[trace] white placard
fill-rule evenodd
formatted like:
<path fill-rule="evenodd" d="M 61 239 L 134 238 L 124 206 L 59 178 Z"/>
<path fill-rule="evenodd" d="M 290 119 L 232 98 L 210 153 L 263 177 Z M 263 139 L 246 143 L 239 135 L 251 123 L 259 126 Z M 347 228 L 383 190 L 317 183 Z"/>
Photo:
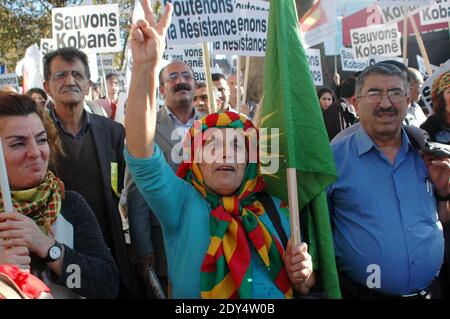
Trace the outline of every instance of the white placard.
<path fill-rule="evenodd" d="M 6 74 L 0 74 L 0 88 L 5 85 L 9 85 L 13 87 L 19 92 L 19 87 L 17 75 L 14 73 L 10 73 Z"/>
<path fill-rule="evenodd" d="M 40 41 L 40 47 L 41 55 L 43 56 L 48 53 L 53 51 L 56 49 L 55 42 L 53 39 L 49 38 L 41 38 Z"/>
<path fill-rule="evenodd" d="M 97 54 L 96 59 L 97 59 L 97 63 L 98 71 L 99 76 L 103 76 L 103 74 L 107 75 L 114 72 L 114 67 L 113 62 L 114 55 L 112 54 Z"/>
<path fill-rule="evenodd" d="M 422 25 L 426 25 L 438 23 L 446 23 L 450 21 L 450 0 L 435 0 L 436 4 L 435 4 L 430 7 L 424 8 L 420 13 L 420 20 Z"/>
<path fill-rule="evenodd" d="M 369 64 L 368 60 L 359 60 L 355 59 L 353 54 L 353 50 L 348 48 L 342 48 L 340 52 L 342 70 L 344 71 L 348 71 L 355 72 L 364 70 Z"/>
<path fill-rule="evenodd" d="M 302 41 L 305 48 L 313 46 L 323 42 L 328 38 L 334 39 L 336 35 L 336 25 L 337 21 L 336 0 L 322 0 L 314 5 L 302 21 L 300 25 Z"/>
<path fill-rule="evenodd" d="M 401 55 L 400 39 L 401 35 L 398 31 L 397 24 L 387 25 L 375 25 L 368 27 L 353 29 L 350 31 L 351 35 L 352 46 L 354 57 L 358 59 L 366 58 L 370 56 L 396 56 Z"/>
<path fill-rule="evenodd" d="M 416 55 L 417 62 L 418 66 L 418 70 L 421 72 L 424 77 L 427 76 L 428 73 L 427 73 L 424 59 L 419 55 Z M 432 70 L 433 73 L 437 71 L 439 68 L 439 67 L 432 64 L 430 64 L 430 66 Z"/>
<path fill-rule="evenodd" d="M 199 81 L 203 82 L 207 80 L 206 79 L 203 62 L 203 50 L 201 45 L 180 45 L 176 46 L 169 47 L 164 53 L 163 58 L 170 61 L 181 61 L 185 63 L 191 67 L 194 72 L 194 77 L 195 81 Z"/>
<path fill-rule="evenodd" d="M 195 1 L 177 0 L 172 0 L 173 10 L 172 21 L 167 33 L 167 41 L 168 45 L 184 44 L 188 44 L 217 41 L 217 39 L 228 40 L 232 40 L 238 32 L 234 0 Z M 164 4 L 168 1 L 164 0 Z"/>
<path fill-rule="evenodd" d="M 121 52 L 119 16 L 118 4 L 107 4 L 109 5 L 77 6 L 52 9 L 52 26 L 53 38 L 57 48 L 68 47 L 75 47 L 84 51 L 99 52 Z"/>
<path fill-rule="evenodd" d="M 450 70 L 450 59 L 445 62 L 445 64 L 441 67 L 427 79 L 426 80 L 423 84 L 420 90 L 421 90 L 421 95 L 428 109 L 431 110 L 432 108 L 431 92 L 433 83 L 440 75 Z"/>
<path fill-rule="evenodd" d="M 430 5 L 430 4 L 432 0 L 377 0 L 377 2 L 380 6 L 384 7 L 401 6 L 425 6 Z"/>
<path fill-rule="evenodd" d="M 384 24 L 392 24 L 404 20 L 405 14 L 406 13 L 408 18 L 409 17 L 414 15 L 417 13 L 421 12 L 421 11 L 426 8 L 422 6 L 408 6 L 396 5 L 398 6 L 393 6 L 383 7 L 379 6 L 379 11 L 383 20 Z"/>
<path fill-rule="evenodd" d="M 115 121 L 121 124 L 124 124 L 125 110 L 125 105 L 127 98 L 127 94 L 124 92 L 120 92 L 119 95 L 117 105 L 117 109 L 115 115 L 114 121 Z"/>
<path fill-rule="evenodd" d="M 235 10 L 237 14 L 237 18 L 238 32 L 235 39 L 229 40 L 217 41 L 213 43 L 213 49 L 215 54 L 233 54 L 243 56 L 264 56 L 266 48 L 267 42 L 268 14 L 269 12 L 270 2 L 268 2 L 257 0 L 237 0 L 235 4 Z"/>
<path fill-rule="evenodd" d="M 310 49 L 305 49 L 306 58 L 307 58 L 309 64 L 310 72 L 314 82 L 314 85 L 318 86 L 322 86 L 323 84 L 323 78 L 322 67 L 321 62 L 320 49 L 314 49 L 308 48 Z"/>

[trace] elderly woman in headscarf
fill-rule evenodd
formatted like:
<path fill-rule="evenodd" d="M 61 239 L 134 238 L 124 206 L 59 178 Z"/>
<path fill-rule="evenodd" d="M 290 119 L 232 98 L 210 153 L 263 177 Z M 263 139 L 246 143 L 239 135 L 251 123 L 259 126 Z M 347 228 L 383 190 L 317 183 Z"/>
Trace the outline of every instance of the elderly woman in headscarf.
<path fill-rule="evenodd" d="M 293 248 L 289 241 L 286 248 L 280 242 L 280 236 L 257 196 L 265 187 L 252 153 L 242 148 L 253 148 L 249 132 L 256 131 L 251 122 L 234 113 L 211 114 L 194 124 L 187 138 L 190 151 L 179 168 L 179 178 L 172 171 L 166 162 L 159 147 L 154 142 L 157 104 L 156 97 L 157 68 L 161 61 L 165 45 L 164 41 L 172 11 L 171 3 L 167 4 L 165 13 L 159 22 L 155 23 L 148 1 L 144 1 L 145 19 L 132 26 L 131 46 L 134 61 L 125 123 L 127 136 L 126 159 L 137 186 L 149 205 L 160 220 L 163 230 L 168 261 L 169 278 L 174 298 L 291 298 L 295 290 L 300 293 L 308 293 L 315 282 L 311 259 L 305 243 Z M 221 133 L 230 128 L 246 135 L 244 146 L 233 139 L 225 139 Z M 281 204 L 279 200 L 272 198 L 285 233 L 289 233 L 288 224 L 281 212 Z M 175 98 L 192 100 L 192 91 L 178 91 Z M 245 160 L 239 161 L 233 156 L 240 152 Z M 186 80 L 181 76 L 177 76 L 178 83 Z"/>
<path fill-rule="evenodd" d="M 105 243 L 99 226 L 93 212 L 84 199 L 77 193 L 65 190 L 64 185 L 48 168 L 49 162 L 55 161 L 55 145 L 59 145 L 56 131 L 46 129 L 46 112 L 38 108 L 35 102 L 28 96 L 0 92 L 0 134 L 14 211 L 6 211 L 0 195 L 0 264 L 18 266 L 29 270 L 50 286 L 56 298 L 115 298 L 119 287 L 118 269 Z"/>
<path fill-rule="evenodd" d="M 420 127 L 428 132 L 432 141 L 433 141 L 445 144 L 450 144 L 450 71 L 447 71 L 439 76 L 433 83 L 431 93 L 433 113 Z"/>

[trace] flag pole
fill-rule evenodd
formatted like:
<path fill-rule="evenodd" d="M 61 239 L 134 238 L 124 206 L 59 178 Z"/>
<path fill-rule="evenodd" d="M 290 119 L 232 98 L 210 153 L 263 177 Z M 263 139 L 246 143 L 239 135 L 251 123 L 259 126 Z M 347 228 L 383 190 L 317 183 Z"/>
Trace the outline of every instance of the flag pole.
<path fill-rule="evenodd" d="M 299 215 L 298 195 L 297 186 L 297 175 L 296 168 L 287 168 L 288 197 L 289 204 L 290 218 L 290 224 L 292 243 L 293 247 L 300 245 L 301 241 L 301 237 Z"/>
<path fill-rule="evenodd" d="M 412 15 L 411 17 L 410 15 L 409 20 L 413 28 L 419 47 L 421 53 L 424 59 L 424 62 L 426 70 L 429 76 L 433 75 L 432 74 L 432 71 L 427 53 L 421 36 L 419 32 L 415 21 Z"/>
<path fill-rule="evenodd" d="M 249 76 L 250 60 L 250 58 L 252 57 L 248 56 L 246 58 L 245 72 L 244 77 L 244 87 L 242 103 L 246 104 L 247 96 L 248 80 Z"/>
<path fill-rule="evenodd" d="M 1 140 L 0 138 L 0 184 L 3 203 L 5 213 L 6 212 L 11 212 L 13 209 L 12 201 L 11 196 L 8 179 L 6 167 Z"/>
<path fill-rule="evenodd" d="M 207 92 L 209 104 L 209 109 L 210 113 L 215 113 L 216 111 L 216 103 L 213 92 L 213 86 L 211 74 L 210 59 L 210 57 L 207 42 L 203 42 L 202 44 L 203 52 L 203 62 L 205 70 L 205 76 L 206 80 Z"/>
<path fill-rule="evenodd" d="M 241 67 L 240 56 L 238 56 L 237 59 L 237 63 L 236 82 L 236 87 L 237 85 L 236 92 L 236 100 L 237 98 L 236 105 L 236 110 L 239 114 L 240 112 L 241 96 L 242 92 L 241 91 Z"/>
<path fill-rule="evenodd" d="M 406 66 L 407 64 L 407 51 L 408 33 L 408 15 L 407 17 L 408 11 L 408 7 L 406 7 L 405 13 L 403 21 L 403 62 Z"/>

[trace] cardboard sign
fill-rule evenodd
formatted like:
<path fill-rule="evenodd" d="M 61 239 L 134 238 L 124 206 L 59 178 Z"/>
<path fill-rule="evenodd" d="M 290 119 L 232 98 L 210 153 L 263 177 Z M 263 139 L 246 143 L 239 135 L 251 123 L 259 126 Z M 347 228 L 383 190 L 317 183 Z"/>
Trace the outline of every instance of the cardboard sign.
<path fill-rule="evenodd" d="M 121 51 L 118 4 L 111 4 L 107 5 L 81 6 L 58 8 L 52 9 L 52 25 L 53 37 L 57 49 L 64 47 L 75 47 L 84 51 L 99 52 L 117 52 Z"/>
<path fill-rule="evenodd" d="M 364 8 L 342 19 L 342 30 L 343 42 L 344 46 L 351 46 L 351 42 L 350 31 L 354 29 L 361 28 L 369 26 L 376 24 L 383 24 L 383 15 L 381 12 L 381 7 L 376 5 L 371 5 L 366 8 Z M 423 33 L 437 30 L 448 29 L 448 23 L 439 23 L 427 25 L 421 25 L 420 20 L 419 14 L 415 14 L 413 17 L 415 20 L 420 33 Z M 404 35 L 403 28 L 403 17 L 401 13 L 397 15 L 402 17 L 397 23 L 398 29 Z M 407 34 L 410 35 L 414 35 L 413 29 L 410 23 L 408 23 Z"/>
<path fill-rule="evenodd" d="M 321 62 L 320 50 L 318 49 L 314 49 L 308 48 L 310 49 L 305 49 L 305 53 L 309 64 L 310 70 L 311 75 L 314 82 L 314 85 L 318 86 L 322 86 L 323 84 L 323 76 Z"/>
<path fill-rule="evenodd" d="M 348 48 L 342 48 L 340 53 L 342 69 L 344 71 L 348 71 L 355 72 L 364 70 L 369 64 L 368 60 L 364 61 L 365 60 L 359 60 L 355 59 L 353 54 L 353 50 Z"/>
<path fill-rule="evenodd" d="M 412 6 L 425 6 L 430 5 L 430 4 L 432 0 L 377 0 L 377 2 L 380 6 L 385 7 Z"/>
<path fill-rule="evenodd" d="M 383 56 L 396 56 L 401 55 L 400 34 L 397 28 L 397 24 L 387 26 L 383 25 L 375 25 L 370 27 L 351 30 L 351 36 L 354 58 L 359 59 L 368 57 L 372 55 Z"/>
<path fill-rule="evenodd" d="M 417 62 L 418 66 L 418 70 L 421 72 L 424 77 L 427 76 L 428 72 L 427 74 L 425 63 L 424 60 L 420 55 L 416 55 Z M 430 65 L 433 73 L 437 71 L 439 68 L 438 66 L 431 64 Z"/>
<path fill-rule="evenodd" d="M 54 51 L 56 48 L 54 40 L 50 38 L 41 38 L 40 41 L 40 47 L 41 55 L 43 56 L 48 53 Z"/>
<path fill-rule="evenodd" d="M 420 20 L 422 25 L 426 25 L 438 23 L 445 23 L 450 21 L 450 0 L 435 0 L 435 4 L 430 7 L 424 8 L 420 13 Z"/>
<path fill-rule="evenodd" d="M 381 15 L 382 19 L 385 24 L 390 24 L 402 21 L 404 20 L 405 16 L 409 17 L 414 15 L 422 11 L 426 7 L 415 5 L 417 6 L 406 6 L 396 5 L 398 6 L 379 7 L 379 11 Z"/>
<path fill-rule="evenodd" d="M 432 105 L 431 94 L 432 86 L 435 80 L 442 74 L 450 70 L 450 59 L 448 60 L 447 60 L 443 66 L 438 69 L 435 73 L 424 82 L 420 90 L 421 90 L 421 95 L 425 103 L 427 108 L 430 110 L 432 109 Z"/>
<path fill-rule="evenodd" d="M 228 40 L 233 40 L 238 31 L 235 8 L 233 0 L 222 0 L 196 1 L 172 0 L 173 10 L 172 21 L 167 33 L 167 41 L 168 45 L 184 44 L 188 44 L 217 41 L 217 39 Z M 165 5 L 168 0 L 163 0 Z"/>
<path fill-rule="evenodd" d="M 0 88 L 6 85 L 9 85 L 15 88 L 18 93 L 19 91 L 19 84 L 17 76 L 15 73 L 10 73 L 8 74 L 0 74 Z"/>
<path fill-rule="evenodd" d="M 234 40 L 229 40 L 217 41 L 213 43 L 213 48 L 216 54 L 234 54 L 242 56 L 264 56 L 267 43 L 268 16 L 270 3 L 262 1 L 256 0 L 249 1 L 237 0 L 235 4 L 235 10 L 237 14 L 237 18 L 238 32 Z"/>
<path fill-rule="evenodd" d="M 267 43 L 267 39 L 268 17 L 270 2 L 255 0 L 251 1 L 237 0 L 235 4 L 235 10 L 237 13 L 238 32 L 234 40 L 229 40 L 217 41 L 213 43 L 213 48 L 216 54 L 234 54 L 242 56 L 264 56 Z"/>
<path fill-rule="evenodd" d="M 112 54 L 97 54 L 96 58 L 97 60 L 97 64 L 98 72 L 99 76 L 107 75 L 110 73 L 115 73 L 114 69 L 113 60 L 114 55 Z"/>
<path fill-rule="evenodd" d="M 177 46 L 173 46 L 169 48 L 164 52 L 163 59 L 171 61 L 181 61 L 185 63 L 191 67 L 194 72 L 194 77 L 195 81 L 199 81 L 203 82 L 207 80 L 206 79 L 203 62 L 203 50 L 201 45 L 192 45 L 188 46 L 186 45 L 182 46 L 181 45 Z"/>
<path fill-rule="evenodd" d="M 300 25 L 302 40 L 305 47 L 310 47 L 318 44 L 324 42 L 326 38 L 334 38 L 336 33 L 336 0 L 320 0 L 313 5 L 310 10 L 307 11 L 300 21 Z"/>

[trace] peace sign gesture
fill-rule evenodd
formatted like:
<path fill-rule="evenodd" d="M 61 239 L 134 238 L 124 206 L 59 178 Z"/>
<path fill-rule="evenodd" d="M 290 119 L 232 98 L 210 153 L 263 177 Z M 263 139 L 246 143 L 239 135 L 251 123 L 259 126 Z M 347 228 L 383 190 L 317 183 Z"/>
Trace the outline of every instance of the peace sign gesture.
<path fill-rule="evenodd" d="M 156 24 L 150 2 L 150 0 L 143 0 L 142 3 L 145 15 L 145 20 L 138 20 L 136 23 L 132 25 L 131 32 L 131 48 L 133 59 L 133 64 L 139 65 L 144 64 L 149 67 L 157 65 L 161 61 L 165 46 L 165 39 L 168 28 L 171 22 L 172 8 L 171 2 L 166 4 L 164 16 Z"/>

